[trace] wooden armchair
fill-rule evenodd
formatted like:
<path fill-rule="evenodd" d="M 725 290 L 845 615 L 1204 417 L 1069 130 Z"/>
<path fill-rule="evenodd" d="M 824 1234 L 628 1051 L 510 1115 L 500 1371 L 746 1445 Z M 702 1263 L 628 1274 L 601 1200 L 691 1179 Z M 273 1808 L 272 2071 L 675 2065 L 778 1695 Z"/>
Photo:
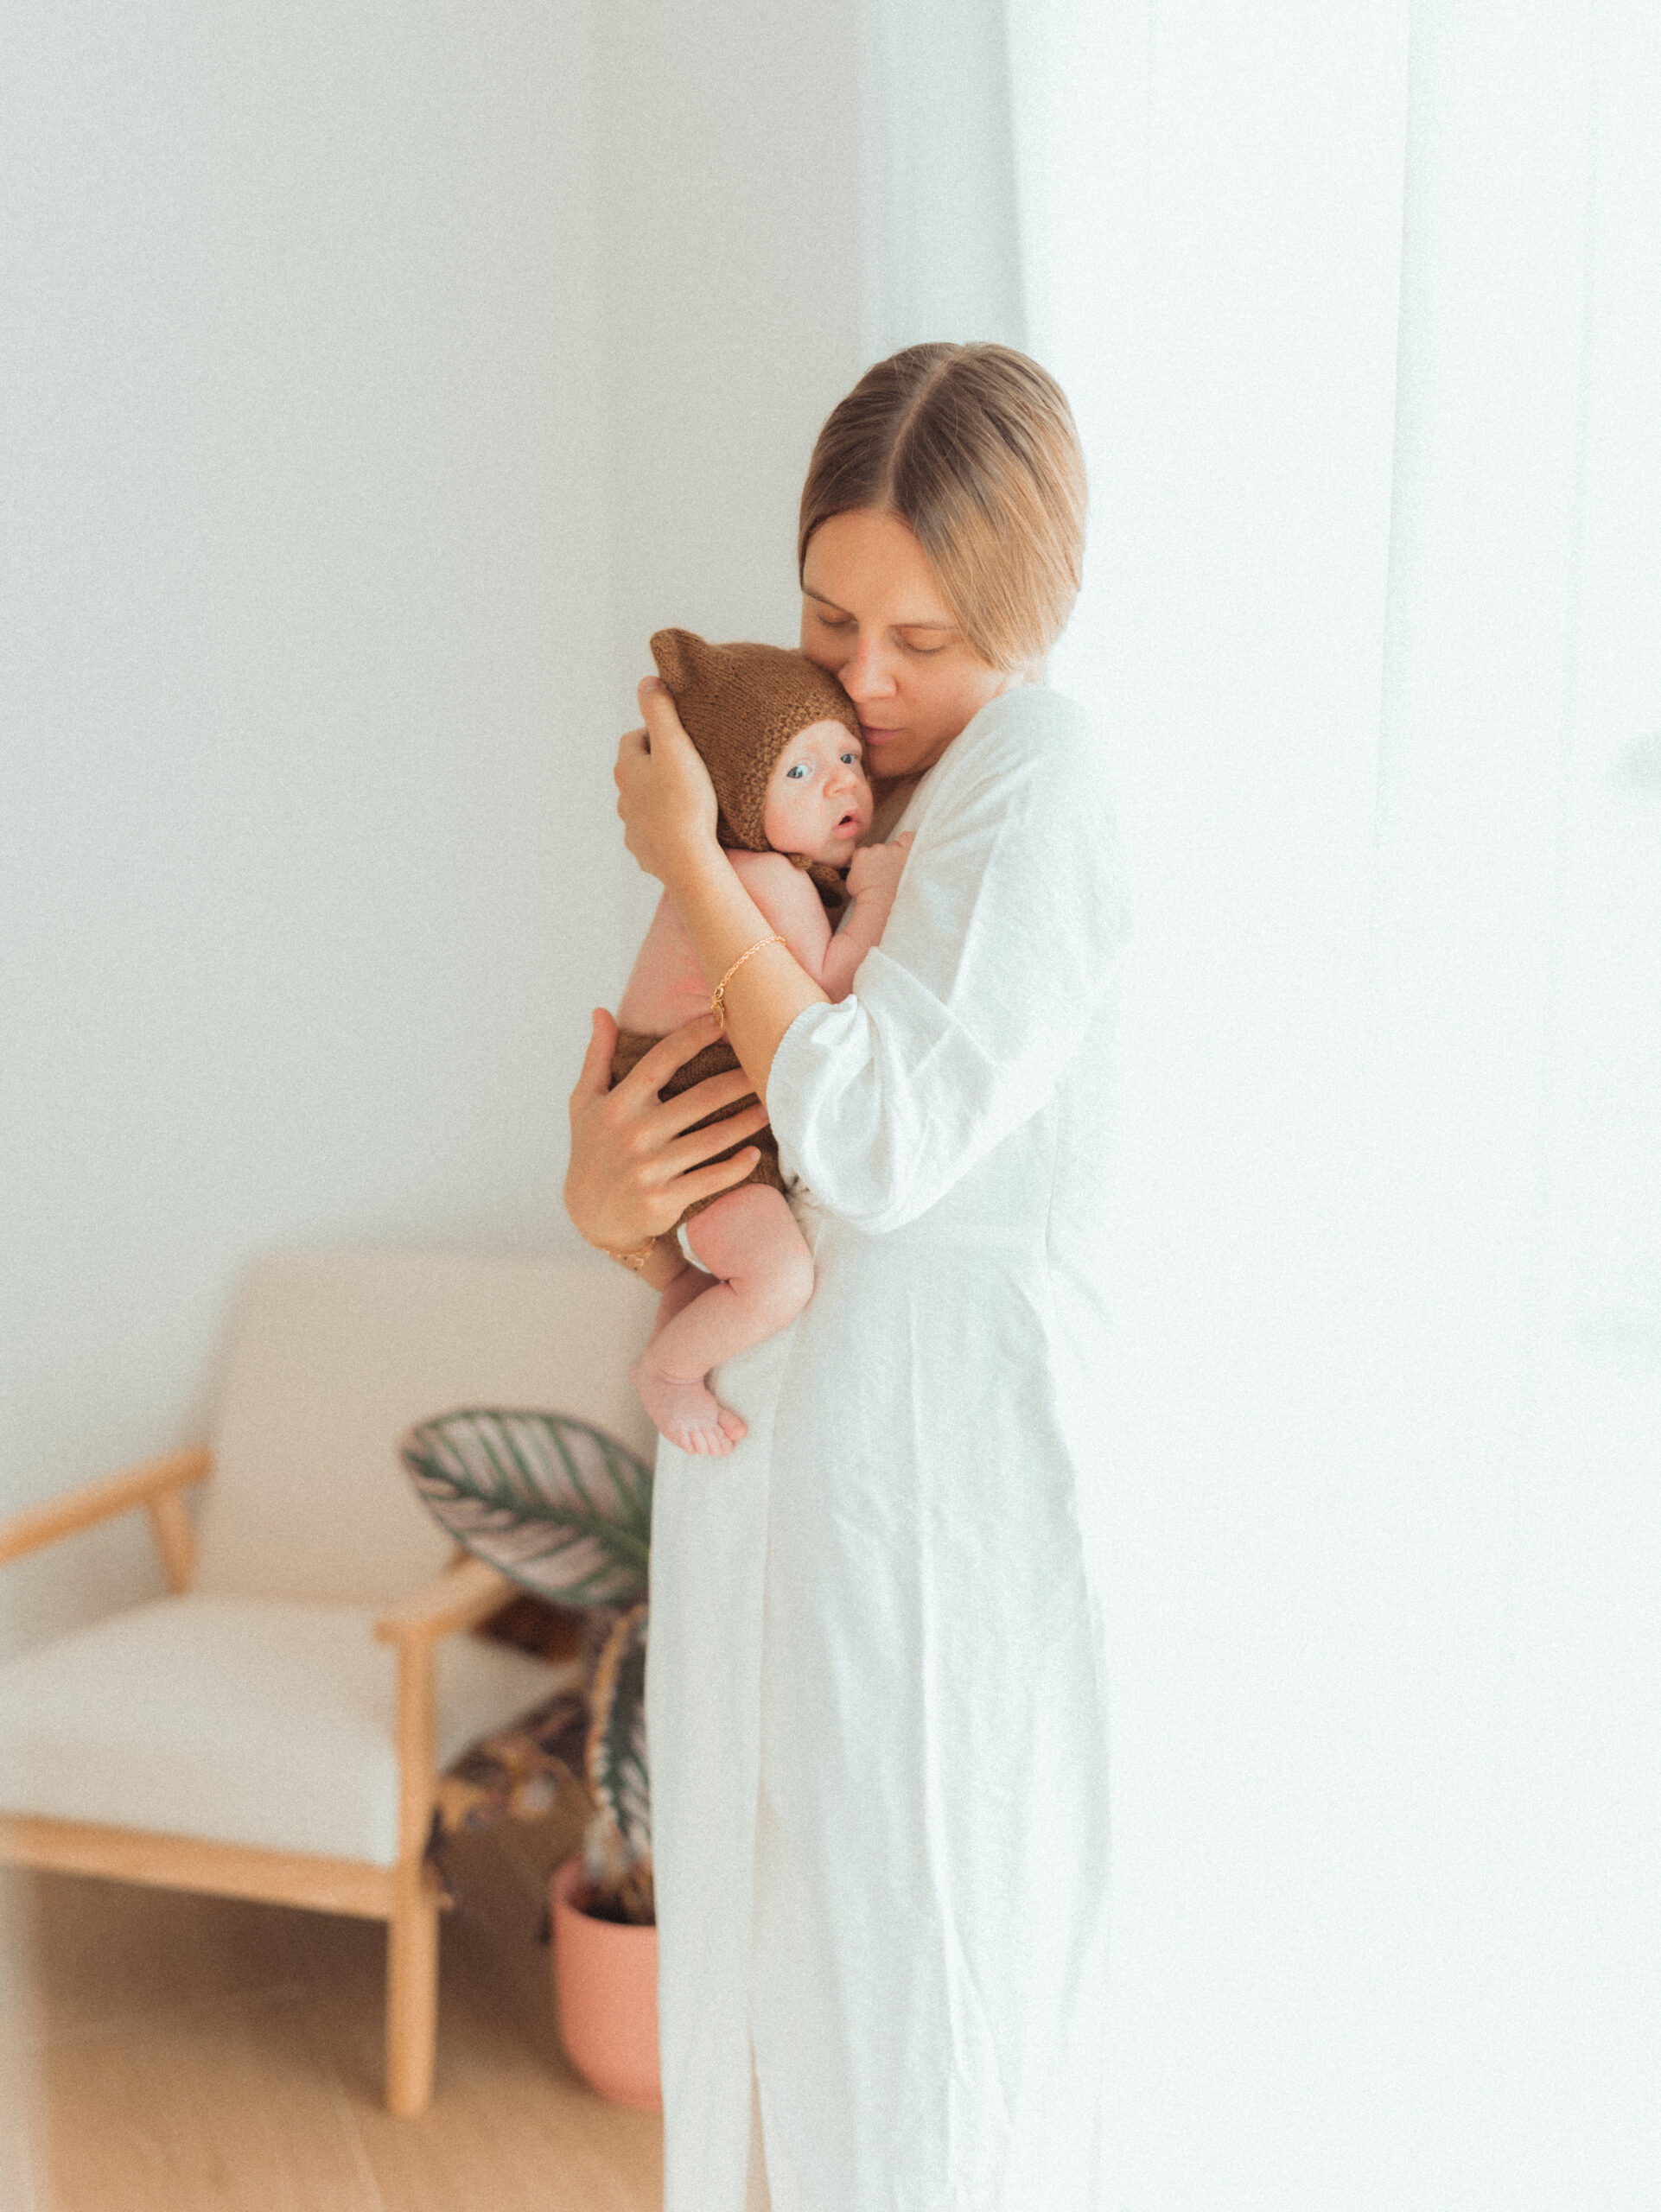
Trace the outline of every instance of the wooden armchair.
<path fill-rule="evenodd" d="M 467 1632 L 500 1607 L 513 1587 L 481 1561 L 449 1560 L 449 1543 L 414 1496 L 393 1447 L 412 1421 L 462 1405 L 530 1406 L 571 1411 L 646 1447 L 646 1428 L 626 1377 L 650 1325 L 652 1302 L 619 1270 L 595 1264 L 412 1253 L 311 1252 L 277 1255 L 252 1269 L 239 1304 L 213 1443 L 169 1453 L 0 1522 L 0 1564 L 141 1505 L 150 1515 L 170 1593 L 41 1647 L 0 1668 L 0 1857 L 19 1863 L 385 1919 L 389 1926 L 385 2102 L 397 2113 L 420 2113 L 431 2095 L 437 1994 L 437 1892 L 423 1861 L 438 1773 L 470 1742 L 538 1703 L 576 1673 Z M 185 1494 L 210 1476 L 197 1536 Z"/>

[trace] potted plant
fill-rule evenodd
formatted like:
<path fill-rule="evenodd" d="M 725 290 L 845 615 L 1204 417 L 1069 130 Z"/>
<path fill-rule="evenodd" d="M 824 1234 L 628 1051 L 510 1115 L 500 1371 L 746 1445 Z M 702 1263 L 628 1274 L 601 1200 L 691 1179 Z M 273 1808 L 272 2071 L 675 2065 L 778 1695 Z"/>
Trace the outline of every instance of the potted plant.
<path fill-rule="evenodd" d="M 584 1771 L 595 1807 L 580 1856 L 555 1867 L 549 1880 L 557 2010 L 564 2045 L 579 2074 L 613 2101 L 653 2107 L 660 2103 L 656 2024 L 656 1951 L 645 1706 L 652 1470 L 624 1444 L 601 1429 L 570 1416 L 540 1411 L 465 1408 L 417 1424 L 400 1440 L 399 1453 L 424 1503 L 458 1542 L 540 1599 L 588 1614 L 584 1643 L 589 1717 Z"/>

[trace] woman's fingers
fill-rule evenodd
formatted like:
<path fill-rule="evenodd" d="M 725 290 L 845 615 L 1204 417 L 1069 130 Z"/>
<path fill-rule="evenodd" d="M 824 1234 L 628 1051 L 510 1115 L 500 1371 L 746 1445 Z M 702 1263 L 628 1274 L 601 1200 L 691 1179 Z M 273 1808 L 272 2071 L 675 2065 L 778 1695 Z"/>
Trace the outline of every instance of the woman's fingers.
<path fill-rule="evenodd" d="M 754 1096 L 754 1085 L 741 1067 L 708 1077 L 693 1087 L 659 1102 L 656 1096 L 679 1070 L 722 1034 L 712 1016 L 701 1015 L 662 1039 L 646 1052 L 616 1090 L 620 1103 L 635 1121 L 641 1137 L 654 1149 L 692 1130 L 696 1123 Z M 711 1141 L 693 1149 L 691 1157 L 702 1159 L 767 1125 L 766 1109 L 758 1103 L 709 1132 Z M 678 1165 L 686 1164 L 684 1153 Z"/>
<path fill-rule="evenodd" d="M 666 1188 L 679 1209 L 706 1198 L 716 1196 L 744 1180 L 760 1157 L 758 1149 L 749 1147 L 729 1160 L 717 1161 L 679 1176 Z"/>
<path fill-rule="evenodd" d="M 758 1104 L 702 1128 L 692 1130 L 663 1145 L 657 1156 L 671 1179 L 691 1169 L 710 1162 L 717 1154 L 760 1133 L 767 1125 L 766 1108 Z"/>
<path fill-rule="evenodd" d="M 651 676 L 642 679 L 637 688 L 637 696 L 650 741 L 671 745 L 678 736 L 682 742 L 689 743 L 671 695 L 659 677 Z"/>
<path fill-rule="evenodd" d="M 679 1068 L 716 1041 L 722 1031 L 712 1014 L 702 1014 L 658 1040 L 641 1058 L 618 1089 L 655 1094 L 666 1084 Z"/>
<path fill-rule="evenodd" d="M 697 1122 L 755 1097 L 754 1084 L 741 1069 L 706 1078 L 698 1084 L 665 1101 L 653 1120 L 653 1132 L 666 1139 L 691 1129 Z"/>
<path fill-rule="evenodd" d="M 714 790 L 701 757 L 683 728 L 670 694 L 655 678 L 640 686 L 640 701 L 647 728 L 628 733 L 620 742 L 614 776 L 619 791 L 617 811 L 624 825 L 627 849 L 646 873 L 667 882 L 683 862 L 706 843 L 714 848 L 718 813 Z"/>
<path fill-rule="evenodd" d="M 744 1179 L 759 1154 L 748 1145 L 735 1161 L 715 1158 L 766 1127 L 766 1109 L 758 1102 L 697 1130 L 692 1125 L 753 1094 L 742 1070 L 728 1071 L 664 1102 L 657 1096 L 661 1087 L 720 1033 L 712 1016 L 703 1014 L 656 1043 L 614 1089 L 608 1081 L 618 1035 L 616 1022 L 605 1009 L 595 1009 L 587 1054 L 570 1099 L 572 1145 L 565 1185 L 566 1207 L 579 1231 L 592 1243 L 622 1249 L 668 1230 L 686 1205 L 698 1198 L 717 1195 Z"/>
<path fill-rule="evenodd" d="M 712 830 L 716 811 L 714 790 L 702 757 L 684 728 L 671 694 L 658 678 L 646 678 L 640 686 L 639 699 L 646 729 L 645 746 L 651 763 L 650 781 L 661 803 L 680 811 L 706 813 Z"/>
<path fill-rule="evenodd" d="M 591 1035 L 579 1076 L 570 1098 L 570 1109 L 573 1122 L 588 1102 L 604 1095 L 610 1088 L 610 1070 L 616 1046 L 618 1026 L 607 1009 L 596 1008 L 593 1010 Z"/>

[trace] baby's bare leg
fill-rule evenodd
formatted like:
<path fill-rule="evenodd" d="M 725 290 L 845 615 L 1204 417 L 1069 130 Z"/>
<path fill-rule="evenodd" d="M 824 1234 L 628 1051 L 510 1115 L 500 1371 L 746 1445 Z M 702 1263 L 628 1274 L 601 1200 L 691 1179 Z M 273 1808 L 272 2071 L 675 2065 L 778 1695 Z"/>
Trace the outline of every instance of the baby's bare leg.
<path fill-rule="evenodd" d="M 661 1294 L 652 1334 L 654 1338 L 691 1301 L 713 1286 L 715 1277 L 688 1262 Z"/>
<path fill-rule="evenodd" d="M 722 1457 L 746 1434 L 745 1425 L 735 1414 L 720 1407 L 703 1379 L 721 1361 L 761 1341 L 793 1320 L 812 1293 L 811 1258 L 781 1193 L 765 1185 L 745 1185 L 723 1195 L 687 1224 L 687 1239 L 703 1266 L 718 1281 L 661 1325 L 632 1374 L 635 1387 L 659 1432 L 689 1453 Z"/>

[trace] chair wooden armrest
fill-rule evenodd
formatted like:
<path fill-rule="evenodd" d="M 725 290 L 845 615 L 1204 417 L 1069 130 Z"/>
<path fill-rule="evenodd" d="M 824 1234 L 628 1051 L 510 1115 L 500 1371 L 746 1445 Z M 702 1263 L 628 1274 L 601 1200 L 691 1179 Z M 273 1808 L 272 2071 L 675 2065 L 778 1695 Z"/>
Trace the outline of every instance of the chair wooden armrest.
<path fill-rule="evenodd" d="M 147 1506 L 170 1586 L 177 1592 L 188 1587 L 194 1562 L 194 1536 L 180 1492 L 209 1475 L 213 1459 L 207 1446 L 198 1445 L 175 1451 L 79 1487 L 58 1498 L 0 1520 L 0 1565 L 26 1554 L 140 1505 Z"/>
<path fill-rule="evenodd" d="M 447 1568 L 438 1578 L 385 1612 L 374 1624 L 378 1640 L 401 1644 L 435 1642 L 459 1630 L 471 1628 L 496 1612 L 516 1594 L 518 1585 L 483 1561 L 469 1556 Z"/>

